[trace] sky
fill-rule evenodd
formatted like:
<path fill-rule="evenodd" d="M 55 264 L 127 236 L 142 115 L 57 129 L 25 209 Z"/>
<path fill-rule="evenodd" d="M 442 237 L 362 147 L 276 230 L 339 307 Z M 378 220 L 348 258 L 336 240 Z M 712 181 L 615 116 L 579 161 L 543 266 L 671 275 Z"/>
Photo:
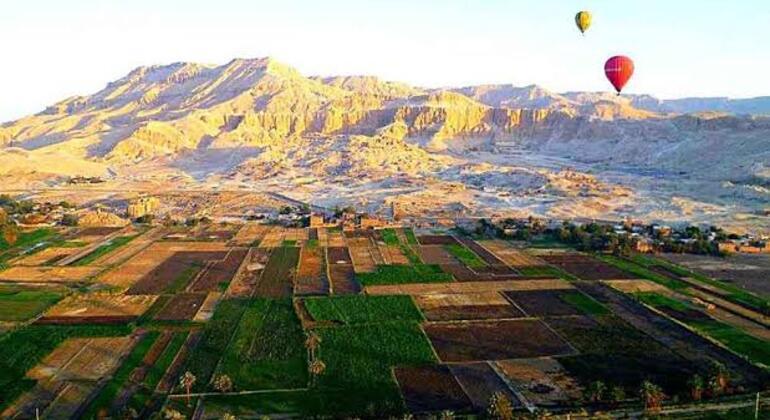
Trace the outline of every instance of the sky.
<path fill-rule="evenodd" d="M 234 58 L 273 57 L 296 68 L 306 75 L 341 75 L 366 74 L 426 87 L 457 86 L 492 83 L 537 84 L 554 91 L 610 91 L 602 67 L 608 57 L 622 53 L 634 59 L 637 71 L 627 88 L 627 93 L 647 93 L 664 98 L 699 96 L 748 97 L 770 95 L 770 0 L 273 0 L 67 0 L 2 0 L 0 11 L 0 122 L 37 112 L 66 97 L 91 94 L 138 66 L 186 61 L 220 65 Z M 578 10 L 591 10 L 595 21 L 586 36 L 581 36 L 573 21 Z"/>

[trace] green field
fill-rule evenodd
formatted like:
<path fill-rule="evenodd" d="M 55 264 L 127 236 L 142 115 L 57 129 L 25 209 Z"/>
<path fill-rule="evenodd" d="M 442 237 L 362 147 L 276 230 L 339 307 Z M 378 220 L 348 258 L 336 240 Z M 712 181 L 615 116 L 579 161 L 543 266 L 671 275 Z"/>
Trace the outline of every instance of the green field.
<path fill-rule="evenodd" d="M 140 388 L 133 394 L 128 402 L 128 406 L 140 413 L 153 396 L 153 392 L 186 340 L 188 335 L 186 331 L 174 332 L 174 334 L 166 347 L 153 365 L 149 367 L 147 374 L 141 384 Z"/>
<path fill-rule="evenodd" d="M 716 287 L 728 293 L 728 299 L 736 303 L 741 303 L 749 307 L 766 313 L 770 313 L 770 300 L 764 299 L 738 287 L 732 284 L 717 280 L 662 259 L 651 256 L 637 254 L 632 257 L 633 261 L 640 265 L 647 267 L 652 267 L 657 266 L 662 267 L 682 277 L 688 277 L 710 286 Z"/>
<path fill-rule="evenodd" d="M 410 228 L 404 228 L 404 233 L 407 239 L 407 243 L 410 245 L 418 245 L 418 241 L 415 235 L 413 230 Z"/>
<path fill-rule="evenodd" d="M 673 290 L 683 290 L 689 287 L 686 283 L 679 280 L 670 278 L 664 275 L 653 272 L 641 265 L 626 259 L 610 255 L 596 255 L 597 258 L 620 269 L 644 279 L 650 280 Z"/>
<path fill-rule="evenodd" d="M 211 320 L 205 324 L 203 335 L 200 341 L 190 354 L 185 364 L 185 370 L 194 374 L 197 380 L 193 389 L 198 392 L 209 391 L 208 385 L 220 359 L 227 348 L 234 333 L 238 327 L 242 316 L 249 306 L 249 301 L 245 299 L 227 299 L 219 303 Z"/>
<path fill-rule="evenodd" d="M 106 384 L 100 391 L 96 397 L 88 406 L 81 417 L 86 418 L 94 418 L 100 410 L 108 410 L 111 404 L 115 399 L 122 388 L 127 383 L 132 372 L 141 364 L 143 359 L 160 335 L 160 333 L 155 331 L 150 331 L 143 336 L 140 340 L 133 348 L 127 357 Z"/>
<path fill-rule="evenodd" d="M 770 343 L 750 335 L 736 327 L 721 322 L 714 319 L 708 320 L 695 320 L 674 316 L 678 320 L 686 324 L 700 333 L 717 341 L 739 354 L 743 355 L 753 362 L 770 367 Z M 653 307 L 667 307 L 679 311 L 695 310 L 690 304 L 655 293 L 641 293 L 634 295 L 641 301 Z"/>
<path fill-rule="evenodd" d="M 123 236 L 115 238 L 109 241 L 110 242 L 97 248 L 92 252 L 82 258 L 76 261 L 71 265 L 78 266 L 82 266 L 90 264 L 102 256 L 107 254 L 127 244 L 140 235 L 134 235 L 132 236 Z"/>
<path fill-rule="evenodd" d="M 419 322 L 423 320 L 423 316 L 412 300 L 410 296 L 373 296 L 362 295 L 358 296 L 346 296 L 315 298 L 309 298 L 304 301 L 307 310 L 316 321 L 334 321 L 346 324 L 355 324 L 394 321 L 415 321 Z"/>
<path fill-rule="evenodd" d="M 586 295 L 579 292 L 573 293 L 565 293 L 559 296 L 560 298 L 585 313 L 591 315 L 606 315 L 610 313 L 609 309 L 600 303 Z"/>
<path fill-rule="evenodd" d="M 395 230 L 391 228 L 387 228 L 380 231 L 382 236 L 383 241 L 388 245 L 399 245 L 400 243 L 397 234 Z"/>
<path fill-rule="evenodd" d="M 307 378 L 306 351 L 304 347 L 304 335 L 290 299 L 271 300 L 267 299 L 252 299 L 242 317 L 232 340 L 223 352 L 223 356 L 218 374 L 227 374 L 232 380 L 236 390 L 251 390 L 289 388 L 299 388 L 307 386 Z"/>
<path fill-rule="evenodd" d="M 369 273 L 359 273 L 355 276 L 363 286 L 376 285 L 419 283 L 451 282 L 454 278 L 449 274 L 444 272 L 439 266 L 419 263 L 411 265 L 378 265 L 376 271 Z"/>
<path fill-rule="evenodd" d="M 50 306 L 56 303 L 67 293 L 65 289 L 44 288 L 40 287 L 31 288 L 9 285 L 0 285 L 0 321 L 16 322 L 29 320 L 41 313 Z"/>
<path fill-rule="evenodd" d="M 458 259 L 469 268 L 482 268 L 488 266 L 479 256 L 469 249 L 463 245 L 459 244 L 450 244 L 443 246 L 448 252 Z"/>
<path fill-rule="evenodd" d="M 69 338 L 80 337 L 95 337 L 124 336 L 130 334 L 131 328 L 127 326 L 45 326 L 31 325 L 0 336 L 0 410 L 15 399 L 19 395 L 33 386 L 36 381 L 25 378 L 26 372 L 33 367 L 44 357 L 56 348 L 60 343 Z"/>
<path fill-rule="evenodd" d="M 320 378 L 318 386 L 321 391 L 341 391 L 335 399 L 325 399 L 326 404 L 333 405 L 325 408 L 339 416 L 364 413 L 373 418 L 386 418 L 388 414 L 401 413 L 404 409 L 401 397 L 391 371 L 394 366 L 431 364 L 436 362 L 432 347 L 416 322 L 390 322 L 386 323 L 320 328 L 316 330 L 322 339 L 317 357 L 326 364 L 327 368 Z"/>

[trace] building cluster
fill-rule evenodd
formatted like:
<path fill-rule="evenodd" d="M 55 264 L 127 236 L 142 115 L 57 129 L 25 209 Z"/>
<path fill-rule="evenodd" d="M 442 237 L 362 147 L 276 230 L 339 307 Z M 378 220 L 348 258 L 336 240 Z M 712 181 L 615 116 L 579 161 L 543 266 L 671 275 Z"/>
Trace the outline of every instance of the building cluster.
<path fill-rule="evenodd" d="M 142 197 L 129 203 L 126 214 L 129 218 L 134 219 L 147 215 L 154 215 L 156 211 L 160 208 L 160 200 L 154 197 Z"/>

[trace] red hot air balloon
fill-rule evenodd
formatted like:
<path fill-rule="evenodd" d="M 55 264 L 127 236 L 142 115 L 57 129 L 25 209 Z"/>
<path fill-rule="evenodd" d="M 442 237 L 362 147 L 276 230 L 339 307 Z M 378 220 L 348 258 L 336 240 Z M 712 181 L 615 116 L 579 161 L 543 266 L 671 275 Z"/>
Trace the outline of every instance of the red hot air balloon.
<path fill-rule="evenodd" d="M 605 74 L 616 90 L 619 95 L 626 84 L 632 76 L 634 72 L 634 64 L 632 60 L 625 56 L 613 56 L 605 64 Z"/>

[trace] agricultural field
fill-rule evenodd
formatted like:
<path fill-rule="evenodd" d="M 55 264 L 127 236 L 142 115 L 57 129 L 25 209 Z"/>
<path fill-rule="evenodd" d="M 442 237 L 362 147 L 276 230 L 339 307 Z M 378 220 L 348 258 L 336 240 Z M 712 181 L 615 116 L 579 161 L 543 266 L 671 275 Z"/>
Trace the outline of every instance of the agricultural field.
<path fill-rule="evenodd" d="M 39 315 L 49 307 L 60 301 L 68 292 L 66 289 L 55 287 L 31 287 L 16 285 L 4 285 L 0 284 L 0 323 L 9 322 L 20 322 L 29 320 Z"/>
<path fill-rule="evenodd" d="M 770 255 L 758 255 L 742 254 L 730 255 L 724 258 L 718 257 L 683 254 L 666 254 L 661 257 L 672 263 L 680 266 L 692 272 L 697 272 L 709 277 L 741 288 L 770 300 Z M 683 275 L 687 276 L 686 270 Z"/>
<path fill-rule="evenodd" d="M 128 295 L 96 292 L 84 294 L 76 293 L 67 297 L 46 311 L 38 323 L 53 324 L 80 324 L 85 323 L 94 324 L 126 323 L 137 319 L 153 305 L 158 297 L 153 295 Z"/>
<path fill-rule="evenodd" d="M 728 384 L 719 392 L 706 388 L 707 403 L 718 402 L 722 394 L 731 402 L 770 385 L 770 334 L 762 309 L 767 300 L 736 283 L 708 277 L 702 272 L 656 256 L 589 254 L 541 243 L 535 251 L 524 243 L 398 228 L 363 230 L 328 228 L 301 229 L 250 223 L 111 229 L 73 229 L 36 237 L 31 243 L 52 243 L 22 256 L 12 247 L 11 266 L 0 273 L 0 324 L 6 332 L 0 334 L 0 410 L 3 416 L 32 417 L 38 407 L 43 417 L 118 418 L 130 413 L 148 419 L 165 408 L 204 418 L 316 417 L 399 418 L 408 412 L 421 418 L 449 410 L 460 416 L 485 416 L 491 398 L 506 398 L 517 415 L 541 409 L 556 413 L 640 409 L 639 388 L 645 380 L 660 386 L 668 403 L 689 404 L 695 374 L 713 387 L 716 366 L 729 372 Z M 180 378 L 187 373 L 195 377 L 189 402 Z"/>

